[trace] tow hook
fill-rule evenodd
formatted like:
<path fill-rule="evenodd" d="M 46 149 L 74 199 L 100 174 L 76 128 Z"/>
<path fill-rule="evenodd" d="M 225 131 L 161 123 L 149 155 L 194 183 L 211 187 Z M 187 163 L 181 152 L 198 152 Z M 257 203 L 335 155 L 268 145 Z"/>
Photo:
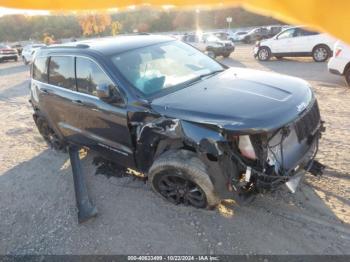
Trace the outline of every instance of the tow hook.
<path fill-rule="evenodd" d="M 309 171 L 312 175 L 316 176 L 320 176 L 322 175 L 324 170 L 326 166 L 315 160 L 314 160 L 309 163 L 308 173 Z"/>

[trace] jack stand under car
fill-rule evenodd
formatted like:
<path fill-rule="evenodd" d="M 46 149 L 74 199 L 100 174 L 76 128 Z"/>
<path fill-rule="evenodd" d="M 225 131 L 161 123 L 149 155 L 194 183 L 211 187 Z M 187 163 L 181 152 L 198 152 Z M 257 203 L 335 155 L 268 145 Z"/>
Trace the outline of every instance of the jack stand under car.
<path fill-rule="evenodd" d="M 97 216 L 97 210 L 91 201 L 89 196 L 84 174 L 82 169 L 81 162 L 79 155 L 79 149 L 81 148 L 72 145 L 68 147 L 73 176 L 75 195 L 78 212 L 78 224 L 88 221 L 92 218 Z"/>

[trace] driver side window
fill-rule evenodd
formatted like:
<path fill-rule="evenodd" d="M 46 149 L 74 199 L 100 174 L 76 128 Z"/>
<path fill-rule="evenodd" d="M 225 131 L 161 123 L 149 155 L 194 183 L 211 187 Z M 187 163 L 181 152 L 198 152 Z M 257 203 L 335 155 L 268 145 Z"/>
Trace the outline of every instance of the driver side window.
<path fill-rule="evenodd" d="M 294 36 L 295 29 L 289 29 L 285 31 L 280 34 L 277 38 L 278 39 L 282 39 L 295 37 Z"/>
<path fill-rule="evenodd" d="M 77 57 L 76 60 L 76 71 L 77 87 L 78 91 L 87 94 L 96 96 L 96 87 L 99 85 L 108 85 L 111 91 L 114 86 L 113 82 L 110 79 L 96 63 L 87 58 Z"/>

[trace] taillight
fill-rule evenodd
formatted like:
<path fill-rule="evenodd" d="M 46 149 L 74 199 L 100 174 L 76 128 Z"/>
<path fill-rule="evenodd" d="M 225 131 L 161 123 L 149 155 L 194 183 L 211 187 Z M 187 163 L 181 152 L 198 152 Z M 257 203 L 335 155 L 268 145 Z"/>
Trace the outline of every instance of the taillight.
<path fill-rule="evenodd" d="M 252 144 L 249 136 L 247 135 L 242 135 L 244 136 L 239 136 L 239 141 L 238 146 L 242 155 L 247 158 L 252 159 L 256 159 L 256 156 L 254 148 Z"/>
<path fill-rule="evenodd" d="M 335 51 L 335 57 L 338 57 L 340 54 L 342 50 L 341 48 L 337 48 Z"/>

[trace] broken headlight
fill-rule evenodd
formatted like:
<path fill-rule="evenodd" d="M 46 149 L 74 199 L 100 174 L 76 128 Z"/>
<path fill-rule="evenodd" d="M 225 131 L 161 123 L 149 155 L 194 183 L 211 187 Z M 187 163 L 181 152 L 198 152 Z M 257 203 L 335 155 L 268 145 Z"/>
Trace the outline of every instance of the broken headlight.
<path fill-rule="evenodd" d="M 257 157 L 256 156 L 255 150 L 252 143 L 250 138 L 249 135 L 243 135 L 238 137 L 238 147 L 242 155 L 243 156 L 249 159 L 253 159 L 254 161 Z"/>

